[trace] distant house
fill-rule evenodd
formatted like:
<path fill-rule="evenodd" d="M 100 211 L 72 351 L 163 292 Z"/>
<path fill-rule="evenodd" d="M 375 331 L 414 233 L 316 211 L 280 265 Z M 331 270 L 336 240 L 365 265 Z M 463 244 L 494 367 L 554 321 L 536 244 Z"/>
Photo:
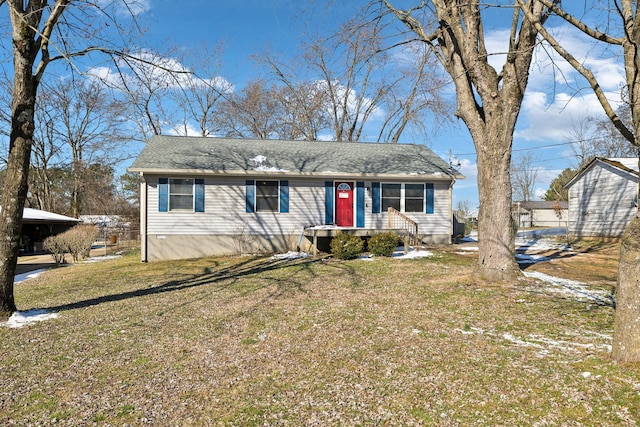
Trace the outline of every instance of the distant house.
<path fill-rule="evenodd" d="M 365 236 L 381 230 L 407 228 L 413 236 L 425 242 L 450 243 L 452 233 L 452 185 L 463 176 L 424 145 L 240 139 L 155 136 L 148 142 L 128 171 L 141 173 L 141 236 L 142 260 L 147 261 L 231 254 L 285 251 L 307 244 L 319 236 L 327 238 L 342 230 Z"/>
<path fill-rule="evenodd" d="M 118 238 L 130 238 L 129 231 L 130 233 L 131 226 L 130 222 L 124 217 L 120 215 L 80 215 L 79 219 L 86 224 L 91 224 L 95 226 L 98 232 L 99 239 L 109 237 L 112 242 Z"/>
<path fill-rule="evenodd" d="M 520 228 L 533 227 L 562 227 L 566 226 L 568 218 L 568 202 L 544 201 L 525 201 L 512 203 L 512 214 L 517 223 Z"/>
<path fill-rule="evenodd" d="M 565 185 L 569 193 L 569 234 L 579 237 L 619 237 L 637 212 L 638 202 L 637 194 L 638 190 L 638 158 L 606 158 L 598 157 L 582 168 L 574 178 Z"/>

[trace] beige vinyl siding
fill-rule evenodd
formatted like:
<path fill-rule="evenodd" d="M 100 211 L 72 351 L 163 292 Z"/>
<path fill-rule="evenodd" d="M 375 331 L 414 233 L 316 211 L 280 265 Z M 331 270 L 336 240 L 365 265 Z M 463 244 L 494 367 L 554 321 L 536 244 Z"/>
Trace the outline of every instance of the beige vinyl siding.
<path fill-rule="evenodd" d="M 324 182 L 289 180 L 289 213 L 269 212 L 245 213 L 245 194 L 246 190 L 244 178 L 205 178 L 205 211 L 200 213 L 190 212 L 158 212 L 158 182 L 157 178 L 148 178 L 148 234 L 153 235 L 164 234 L 168 235 L 177 234 L 213 234 L 222 235 L 245 234 L 276 235 L 303 231 L 301 227 L 322 224 L 324 220 Z"/>
<path fill-rule="evenodd" d="M 429 214 L 422 212 L 411 212 L 403 213 L 409 218 L 418 223 L 418 233 L 424 235 L 451 235 L 452 231 L 452 221 L 450 185 L 449 181 L 408 181 L 382 181 L 386 182 L 419 183 L 423 184 L 430 182 L 434 184 L 434 214 Z M 388 214 L 383 208 L 380 214 L 371 214 L 372 199 L 370 192 L 365 192 L 365 228 L 378 228 L 383 229 L 388 227 Z M 372 182 L 365 182 L 365 186 L 370 188 Z"/>
<path fill-rule="evenodd" d="M 637 211 L 636 204 L 637 178 L 629 173 L 603 163 L 597 163 L 583 174 L 569 189 L 569 233 L 576 236 L 609 237 L 616 237 L 620 236 Z"/>
<path fill-rule="evenodd" d="M 567 223 L 568 215 L 567 210 L 563 208 L 560 218 L 558 216 L 555 210 L 551 209 L 533 209 L 530 214 L 532 216 L 531 221 L 532 225 L 536 227 L 565 227 Z"/>
<path fill-rule="evenodd" d="M 159 212 L 158 201 L 158 176 L 144 175 L 148 183 L 141 194 L 147 193 L 146 216 L 142 213 L 146 228 L 142 254 L 143 261 L 155 261 L 165 259 L 191 258 L 214 255 L 228 255 L 246 253 L 269 253 L 308 248 L 310 243 L 300 235 L 304 228 L 325 223 L 325 179 L 288 179 L 289 197 L 289 213 L 265 212 L 246 213 L 246 177 L 204 177 L 204 212 L 191 212 L 179 211 Z M 425 242 L 438 243 L 449 243 L 451 235 L 451 190 L 448 182 L 434 182 L 434 214 L 418 212 L 405 214 L 418 223 L 418 233 L 425 237 Z M 371 181 L 365 182 L 365 214 L 365 229 L 388 229 L 388 212 L 372 214 Z"/>
<path fill-rule="evenodd" d="M 305 227 L 324 224 L 325 206 L 325 197 L 324 180 L 289 180 L 289 213 L 269 212 L 245 213 L 245 178 L 205 178 L 205 212 L 158 212 L 158 179 L 148 177 L 148 202 L 147 231 L 148 235 L 204 234 L 231 235 L 240 233 L 266 235 L 299 232 Z M 420 234 L 434 234 L 443 235 L 450 234 L 451 220 L 449 182 L 434 182 L 434 214 L 411 212 L 405 214 L 418 223 Z M 372 200 L 370 191 L 365 191 L 365 228 L 387 228 L 388 216 L 386 211 L 376 214 L 371 213 Z M 371 181 L 365 181 L 365 187 L 371 189 Z"/>

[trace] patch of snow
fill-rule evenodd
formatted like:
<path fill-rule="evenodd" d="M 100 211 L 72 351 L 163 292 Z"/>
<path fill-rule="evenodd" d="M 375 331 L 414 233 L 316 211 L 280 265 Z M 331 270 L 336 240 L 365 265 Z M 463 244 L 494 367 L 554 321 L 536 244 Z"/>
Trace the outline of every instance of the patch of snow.
<path fill-rule="evenodd" d="M 315 229 L 317 230 L 328 229 L 332 229 L 337 228 L 337 226 L 330 224 L 328 225 L 318 225 L 307 227 L 305 228 L 307 229 L 311 229 L 311 230 Z"/>
<path fill-rule="evenodd" d="M 570 245 L 558 243 L 548 239 L 527 240 L 523 239 L 516 239 L 515 243 L 516 247 L 516 251 L 520 251 L 522 252 L 530 250 L 531 251 L 546 251 L 550 250 L 565 251 L 570 251 L 571 249 Z"/>
<path fill-rule="evenodd" d="M 257 164 L 261 164 L 265 162 L 267 160 L 266 156 L 262 155 L 258 155 L 253 158 L 249 160 L 252 161 Z"/>
<path fill-rule="evenodd" d="M 543 357 L 550 354 L 550 350 L 569 351 L 576 352 L 582 350 L 600 350 L 611 351 L 611 344 L 583 343 L 552 339 L 542 336 L 532 334 L 525 338 L 519 338 L 510 333 L 503 333 L 501 334 L 494 332 L 472 327 L 464 330 L 458 328 L 454 330 L 465 335 L 470 335 L 475 333 L 479 334 L 483 334 L 493 338 L 501 338 L 513 344 L 523 347 L 530 347 L 538 350 L 538 356 Z M 609 340 L 612 338 L 606 336 L 604 338 Z M 582 334 L 569 334 L 578 336 Z"/>
<path fill-rule="evenodd" d="M 253 169 L 256 171 L 267 172 L 288 172 L 287 170 L 276 167 L 270 167 L 261 165 Z"/>
<path fill-rule="evenodd" d="M 424 250 L 417 250 L 411 246 L 408 252 L 409 253 L 405 254 L 403 249 L 401 250 L 397 250 L 393 253 L 392 257 L 396 259 L 413 259 L 418 258 L 429 257 L 434 256 L 432 252 Z"/>
<path fill-rule="evenodd" d="M 560 278 L 548 275 L 540 272 L 530 271 L 522 271 L 526 277 L 535 278 L 542 281 L 546 284 L 545 291 L 567 297 L 574 298 L 579 301 L 590 301 L 594 300 L 607 305 L 613 305 L 613 298 L 610 291 L 594 289 L 589 287 L 584 283 L 567 279 Z"/>
<path fill-rule="evenodd" d="M 579 349 L 593 350 L 594 349 L 603 349 L 609 351 L 611 350 L 611 346 L 607 344 L 579 343 L 561 340 L 557 340 L 535 335 L 531 335 L 526 339 L 518 339 L 507 333 L 505 333 L 502 337 L 518 345 L 539 348 L 554 348 L 562 350 L 576 351 Z"/>
<path fill-rule="evenodd" d="M 430 257 L 434 255 L 433 253 L 429 251 L 416 249 L 410 246 L 407 254 L 404 254 L 404 250 L 402 247 L 398 247 L 391 256 L 391 258 L 398 259 L 410 259 L 426 257 Z M 372 255 L 368 254 L 362 254 L 357 258 L 364 261 L 371 261 L 377 259 L 384 258 L 382 257 L 376 257 Z"/>
<path fill-rule="evenodd" d="M 465 246 L 458 248 L 461 251 L 477 251 L 480 249 L 476 246 Z"/>
<path fill-rule="evenodd" d="M 47 270 L 45 269 L 39 269 L 32 271 L 28 272 L 16 275 L 15 274 L 14 280 L 14 284 L 30 279 L 35 278 Z"/>
<path fill-rule="evenodd" d="M 516 234 L 516 238 L 531 239 L 538 239 L 542 237 L 557 236 L 562 235 L 566 235 L 566 228 L 562 227 L 554 227 L 550 228 L 546 228 L 527 230 L 518 230 Z"/>
<path fill-rule="evenodd" d="M 15 311 L 5 324 L 5 326 L 12 328 L 19 328 L 36 322 L 43 321 L 59 317 L 57 313 L 52 313 L 45 310 L 39 309 L 32 309 L 34 310 L 20 311 Z"/>
<path fill-rule="evenodd" d="M 92 263 L 115 259 L 122 257 L 118 255 L 110 255 L 108 256 L 104 256 L 90 257 L 83 260 L 82 262 L 87 263 Z"/>
<path fill-rule="evenodd" d="M 276 254 L 271 257 L 272 260 L 294 260 L 304 258 L 306 258 L 310 256 L 310 254 L 303 252 L 299 252 L 289 251 L 289 252 L 282 254 Z"/>
<path fill-rule="evenodd" d="M 540 262 L 545 262 L 550 260 L 551 258 L 544 256 L 530 254 L 526 254 L 516 253 L 515 257 L 516 257 L 517 262 L 521 264 L 532 264 Z"/>

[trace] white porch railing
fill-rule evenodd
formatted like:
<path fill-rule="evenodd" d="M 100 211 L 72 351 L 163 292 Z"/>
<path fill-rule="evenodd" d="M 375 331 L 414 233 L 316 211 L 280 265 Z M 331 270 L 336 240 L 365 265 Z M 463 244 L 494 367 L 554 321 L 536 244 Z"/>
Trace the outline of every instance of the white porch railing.
<path fill-rule="evenodd" d="M 410 218 L 405 215 L 399 211 L 391 207 L 388 207 L 388 229 L 402 229 L 407 231 L 409 239 L 409 243 L 412 245 L 418 244 L 418 224 Z"/>

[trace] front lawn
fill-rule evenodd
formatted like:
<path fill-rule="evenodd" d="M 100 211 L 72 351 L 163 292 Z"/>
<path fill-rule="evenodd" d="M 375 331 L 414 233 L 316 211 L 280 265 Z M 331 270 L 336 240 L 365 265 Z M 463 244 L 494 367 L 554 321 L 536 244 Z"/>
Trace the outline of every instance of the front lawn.
<path fill-rule="evenodd" d="M 614 365 L 609 358 L 614 311 L 610 306 L 551 292 L 531 278 L 500 286 L 483 284 L 474 276 L 474 257 L 436 250 L 429 258 L 337 261 L 324 259 L 216 258 L 141 264 L 137 254 L 103 262 L 58 268 L 16 285 L 16 301 L 20 310 L 43 309 L 59 313 L 57 318 L 19 328 L 0 327 L 0 425 L 318 425 L 396 425 L 486 426 L 491 425 L 635 425 L 640 423 L 640 367 Z"/>

